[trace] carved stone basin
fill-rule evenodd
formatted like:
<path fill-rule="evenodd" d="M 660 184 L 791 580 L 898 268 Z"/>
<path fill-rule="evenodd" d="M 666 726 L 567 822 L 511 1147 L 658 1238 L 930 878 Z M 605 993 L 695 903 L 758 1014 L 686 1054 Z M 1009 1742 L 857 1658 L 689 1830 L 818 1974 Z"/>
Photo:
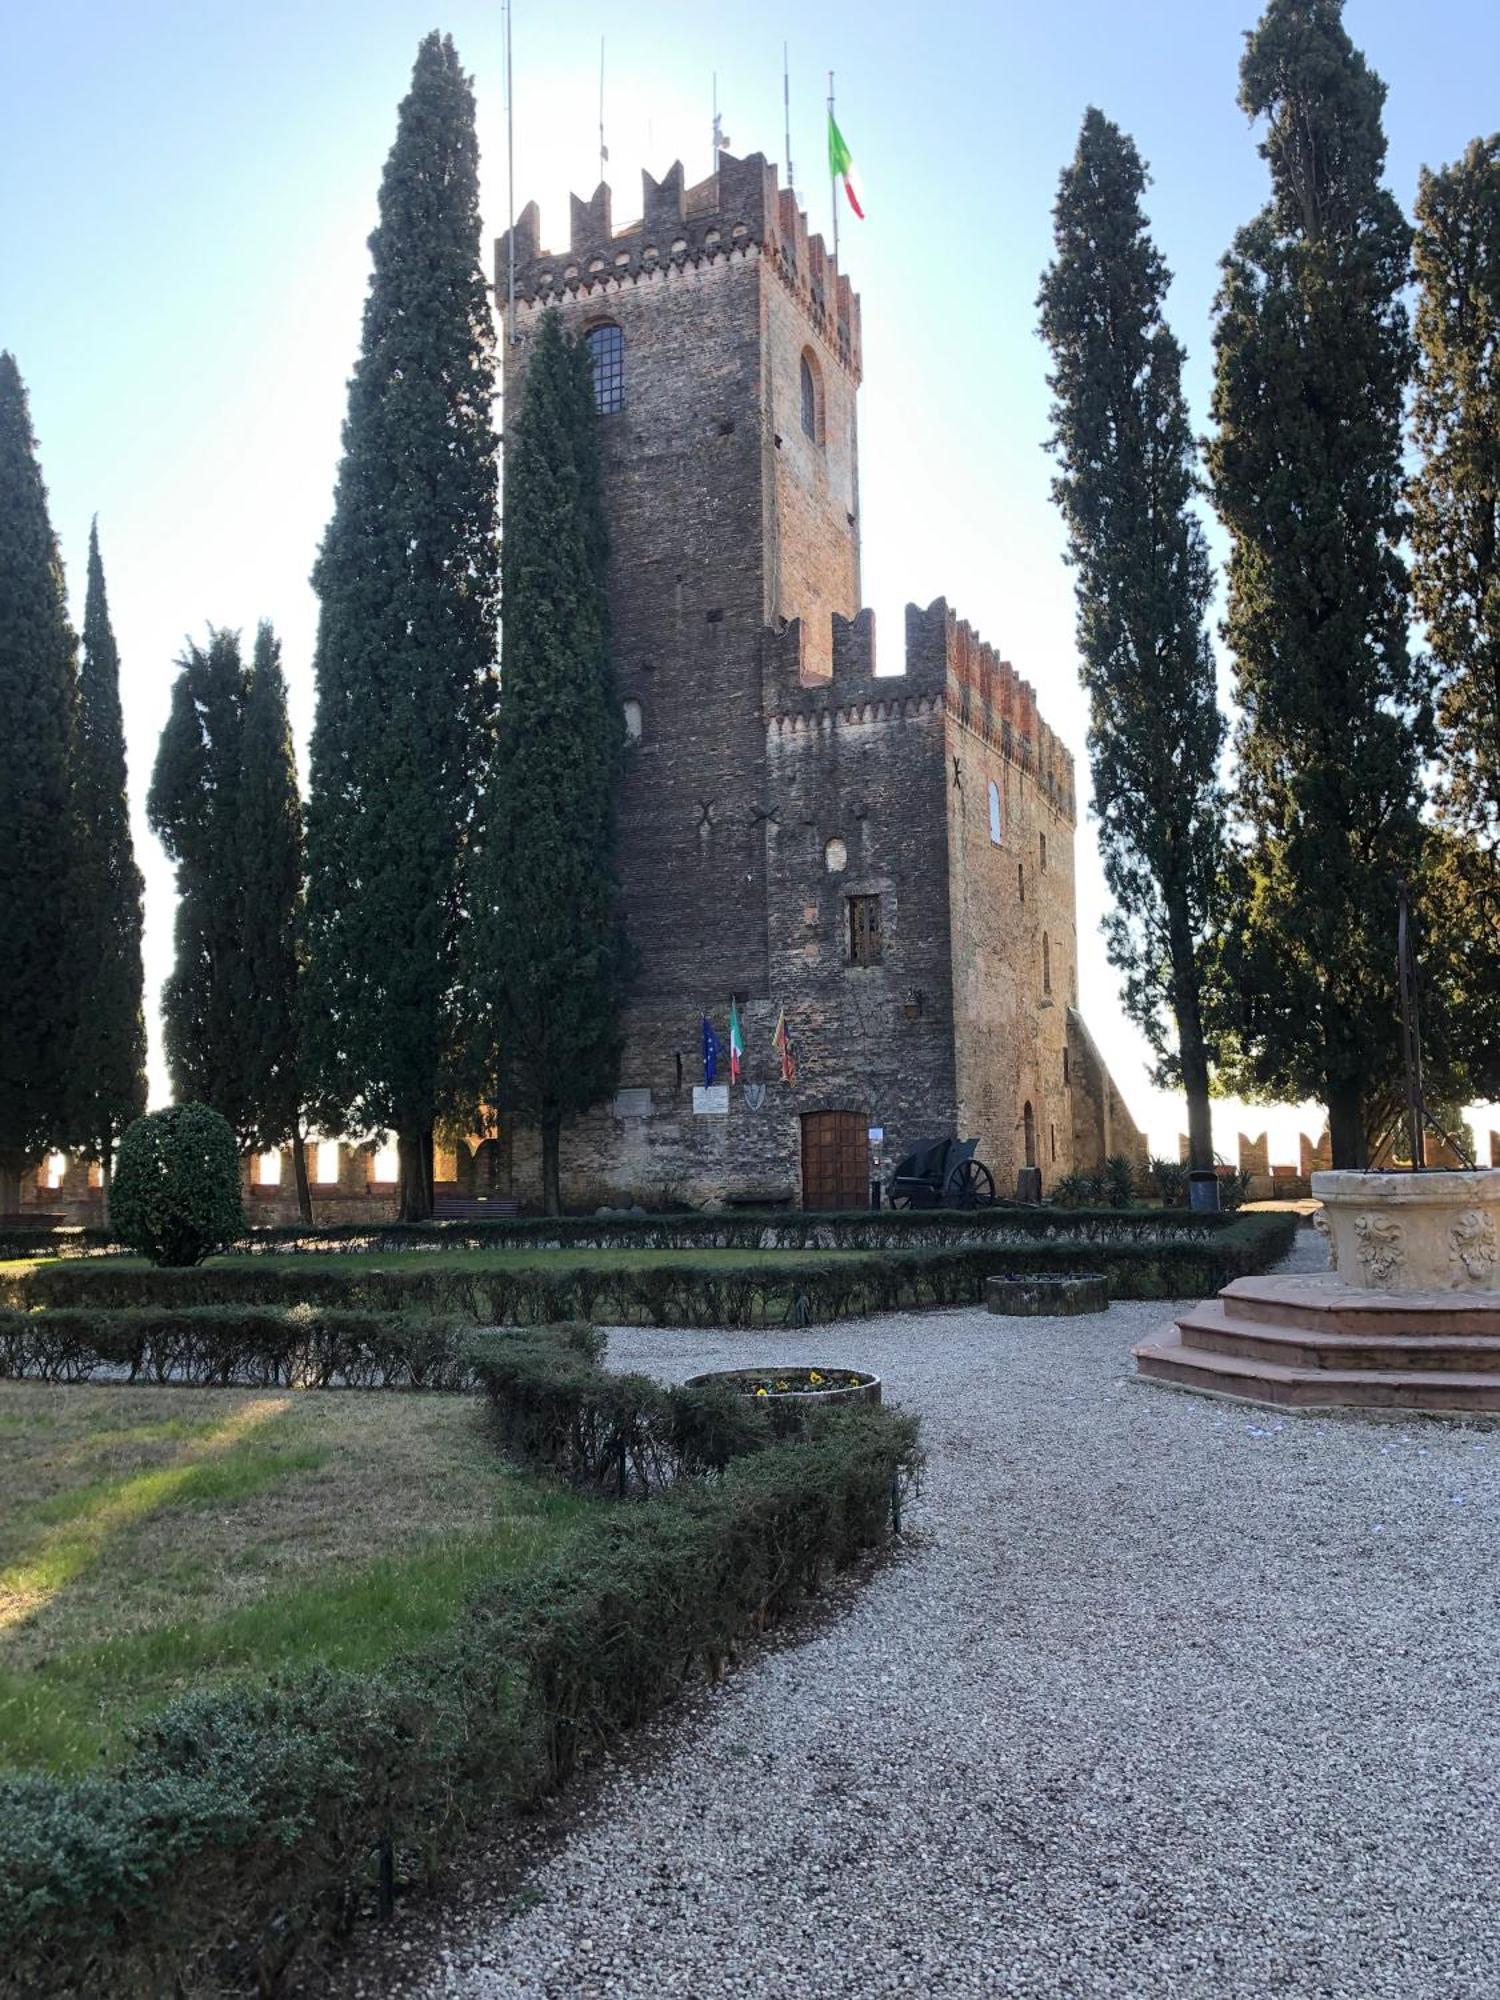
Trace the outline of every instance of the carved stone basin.
<path fill-rule="evenodd" d="M 1345 1286 L 1387 1293 L 1453 1291 L 1500 1294 L 1500 1169 L 1408 1172 L 1326 1171 L 1312 1175 L 1312 1192 L 1324 1205 L 1314 1221 L 1328 1236 L 1334 1268 Z"/>

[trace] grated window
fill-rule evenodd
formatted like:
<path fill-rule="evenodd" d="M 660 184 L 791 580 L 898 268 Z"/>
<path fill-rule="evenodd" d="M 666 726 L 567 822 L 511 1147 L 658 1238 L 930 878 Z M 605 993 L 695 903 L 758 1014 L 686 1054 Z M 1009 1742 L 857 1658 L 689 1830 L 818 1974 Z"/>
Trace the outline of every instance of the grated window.
<path fill-rule="evenodd" d="M 613 323 L 593 327 L 585 337 L 592 364 L 594 394 L 597 411 L 602 415 L 617 413 L 624 409 L 624 346 L 622 329 Z"/>

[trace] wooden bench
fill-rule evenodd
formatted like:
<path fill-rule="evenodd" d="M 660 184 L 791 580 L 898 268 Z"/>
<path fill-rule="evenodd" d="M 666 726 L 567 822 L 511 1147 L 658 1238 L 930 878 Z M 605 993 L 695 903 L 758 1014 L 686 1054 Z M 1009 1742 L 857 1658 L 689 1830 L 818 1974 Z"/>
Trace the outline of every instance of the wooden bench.
<path fill-rule="evenodd" d="M 518 1215 L 518 1202 L 513 1198 L 481 1198 L 441 1197 L 434 1200 L 433 1221 L 463 1221 L 468 1222 L 512 1219 Z"/>

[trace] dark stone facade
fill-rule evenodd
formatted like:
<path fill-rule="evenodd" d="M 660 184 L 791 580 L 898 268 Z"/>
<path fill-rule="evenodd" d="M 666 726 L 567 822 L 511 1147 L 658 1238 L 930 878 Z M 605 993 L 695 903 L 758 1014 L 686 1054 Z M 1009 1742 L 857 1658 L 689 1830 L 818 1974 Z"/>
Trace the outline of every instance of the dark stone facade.
<path fill-rule="evenodd" d="M 574 333 L 613 324 L 624 338 L 624 407 L 601 417 L 612 552 L 611 599 L 617 680 L 635 735 L 620 798 L 620 867 L 628 926 L 640 957 L 619 1096 L 564 1135 L 564 1192 L 569 1201 L 861 1196 L 872 1162 L 853 1156 L 853 1134 L 881 1127 L 884 1168 L 919 1139 L 956 1129 L 975 1137 L 1005 1192 L 1029 1156 L 1048 1180 L 1115 1150 L 1141 1150 L 1122 1102 L 1091 1053 L 1087 1101 L 1072 1099 L 1069 1012 L 1076 1003 L 1073 759 L 1038 716 L 1033 690 L 942 603 L 907 610 L 905 674 L 876 677 L 873 614 L 860 610 L 857 397 L 861 364 L 859 302 L 766 160 L 725 158 L 718 177 L 685 189 L 681 168 L 644 185 L 641 221 L 613 230 L 609 189 L 573 203 L 568 251 L 543 251 L 535 206 L 516 224 L 514 336 L 505 343 L 506 411 L 514 412 L 539 316 L 555 307 Z M 703 1013 L 725 1045 L 731 995 L 745 1024 L 747 1088 L 696 1101 Z M 814 1123 L 843 1113 L 842 1188 L 819 1186 Z M 515 1133 L 511 1153 L 515 1194 L 533 1200 L 540 1172 L 534 1135 Z M 783 1083 L 771 1035 L 783 1007 L 798 1059 L 795 1084 Z M 857 899 L 878 899 L 878 957 L 854 937 Z M 505 315 L 512 245 L 497 244 L 497 295 Z"/>

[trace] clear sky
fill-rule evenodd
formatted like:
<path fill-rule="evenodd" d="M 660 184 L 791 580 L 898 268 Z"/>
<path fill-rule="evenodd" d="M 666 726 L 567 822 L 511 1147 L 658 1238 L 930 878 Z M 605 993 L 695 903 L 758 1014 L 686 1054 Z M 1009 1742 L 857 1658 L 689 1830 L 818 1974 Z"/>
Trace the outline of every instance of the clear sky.
<path fill-rule="evenodd" d="M 472 0 L 258 0 L 24 0 L 8 16 L 0 114 L 5 239 L 0 258 L 0 340 L 20 361 L 79 616 L 89 518 L 96 510 L 123 668 L 138 846 L 148 880 L 147 988 L 153 997 L 171 955 L 171 877 L 140 810 L 182 636 L 270 617 L 282 635 L 300 743 L 311 720 L 315 602 L 306 579 L 330 509 L 346 380 L 355 355 L 379 176 L 421 34 L 447 30 L 478 83 L 487 246 L 506 218 L 501 7 Z M 1035 684 L 1045 716 L 1075 751 L 1086 795 L 1085 710 L 1076 677 L 1071 584 L 1049 491 L 1045 355 L 1035 333 L 1036 284 L 1050 253 L 1050 207 L 1086 105 L 1096 103 L 1134 136 L 1152 170 L 1151 223 L 1175 276 L 1170 316 L 1189 353 L 1188 389 L 1199 430 L 1208 425 L 1211 307 L 1222 250 L 1265 195 L 1265 171 L 1236 100 L 1238 52 L 1256 0 L 1056 0 L 1049 6 L 836 0 L 808 9 L 645 0 L 630 10 L 516 0 L 516 206 L 538 199 L 547 244 L 566 241 L 568 191 L 590 192 L 598 177 L 599 49 L 606 37 L 605 120 L 617 219 L 638 213 L 640 166 L 709 171 L 713 77 L 732 150 L 782 156 L 782 42 L 791 44 L 793 161 L 815 229 L 829 224 L 822 102 L 834 67 L 841 124 L 861 172 L 869 220 L 843 224 L 843 262 L 863 296 L 862 492 L 865 597 L 876 608 L 882 666 L 899 666 L 904 602 L 945 596 Z M 1348 0 L 1348 29 L 1388 84 L 1389 183 L 1409 212 L 1420 165 L 1444 163 L 1500 122 L 1500 12 L 1491 0 Z M 1176 1151 L 1177 1106 L 1148 1090 L 1143 1043 L 1123 1019 L 1096 927 L 1105 898 L 1091 828 L 1082 826 L 1078 857 L 1082 1005 L 1156 1151 Z M 1295 1157 L 1295 1114 L 1217 1110 L 1216 1143 L 1233 1160 L 1236 1129 L 1271 1129 L 1276 1157 Z"/>

